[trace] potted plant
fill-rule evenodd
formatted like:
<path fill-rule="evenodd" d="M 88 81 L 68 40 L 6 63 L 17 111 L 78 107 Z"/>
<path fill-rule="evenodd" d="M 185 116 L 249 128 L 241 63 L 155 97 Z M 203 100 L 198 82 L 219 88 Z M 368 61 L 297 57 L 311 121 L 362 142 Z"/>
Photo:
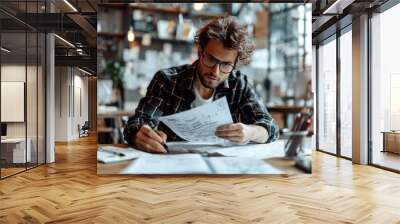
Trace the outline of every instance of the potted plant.
<path fill-rule="evenodd" d="M 122 76 L 124 71 L 124 63 L 120 61 L 116 60 L 111 60 L 106 63 L 106 67 L 105 68 L 104 73 L 110 76 L 113 82 L 113 93 L 115 93 L 116 102 L 112 104 L 118 106 L 118 108 L 123 109 L 124 97 L 124 88 L 122 80 Z"/>

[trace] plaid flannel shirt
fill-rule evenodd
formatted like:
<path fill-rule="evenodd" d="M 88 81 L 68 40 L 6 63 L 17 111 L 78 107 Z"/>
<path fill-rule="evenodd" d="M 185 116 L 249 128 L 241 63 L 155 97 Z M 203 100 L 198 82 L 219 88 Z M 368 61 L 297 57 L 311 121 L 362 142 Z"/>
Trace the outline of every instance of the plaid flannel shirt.
<path fill-rule="evenodd" d="M 133 145 L 132 138 L 143 125 L 146 124 L 153 128 L 156 128 L 166 133 L 168 137 L 167 141 L 178 141 L 183 140 L 156 118 L 161 116 L 174 114 L 180 112 L 191 109 L 191 105 L 195 98 L 193 90 L 193 83 L 196 72 L 196 62 L 192 64 L 179 66 L 161 70 L 155 74 L 147 89 L 146 96 L 141 99 L 135 111 L 134 115 L 130 117 L 124 130 L 124 136 L 129 145 Z M 219 85 L 216 89 L 214 95 L 214 100 L 226 96 L 234 123 L 241 122 L 245 124 L 253 124 L 261 126 L 267 130 L 269 137 L 266 142 L 271 142 L 276 140 L 279 136 L 279 129 L 265 107 L 259 103 L 256 96 L 248 82 L 247 77 L 238 70 L 232 71 L 227 80 Z"/>

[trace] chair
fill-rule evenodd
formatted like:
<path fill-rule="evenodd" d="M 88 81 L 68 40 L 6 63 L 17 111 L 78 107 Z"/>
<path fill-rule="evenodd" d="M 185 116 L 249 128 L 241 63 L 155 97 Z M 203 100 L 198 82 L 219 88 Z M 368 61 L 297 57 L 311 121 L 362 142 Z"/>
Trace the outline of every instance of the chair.
<path fill-rule="evenodd" d="M 79 138 L 83 137 L 87 137 L 89 134 L 90 124 L 89 126 L 89 121 L 85 121 L 85 122 L 81 127 L 78 123 L 78 128 Z"/>

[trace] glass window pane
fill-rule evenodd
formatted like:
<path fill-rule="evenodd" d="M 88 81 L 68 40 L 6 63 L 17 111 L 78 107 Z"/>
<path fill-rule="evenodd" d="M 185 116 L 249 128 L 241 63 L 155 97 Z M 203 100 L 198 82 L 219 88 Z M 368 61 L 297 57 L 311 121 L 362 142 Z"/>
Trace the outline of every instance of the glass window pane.
<path fill-rule="evenodd" d="M 318 63 L 319 67 L 318 72 L 318 108 L 317 108 L 319 116 L 318 117 L 318 139 L 319 149 L 325 151 L 332 153 L 336 153 L 336 41 L 334 40 L 320 46 L 318 50 Z"/>
<path fill-rule="evenodd" d="M 1 122 L 3 126 L 3 130 L 1 144 L 1 154 L 2 178 L 25 170 L 26 161 L 30 161 L 30 144 L 26 140 L 25 100 L 26 82 L 26 33 L 23 31 L 15 32 L 17 31 L 8 32 L 3 29 L 1 35 L 1 46 L 3 50 L 1 50 L 1 104 L 0 108 L 1 112 Z"/>
<path fill-rule="evenodd" d="M 351 158 L 352 156 L 352 32 L 350 31 L 343 34 L 340 38 L 340 96 L 340 109 L 341 131 L 341 155 Z"/>
<path fill-rule="evenodd" d="M 380 14 L 376 14 L 372 19 L 372 55 L 372 74 L 371 81 L 372 95 L 371 99 L 372 111 L 371 110 L 372 122 L 371 129 L 372 135 L 372 163 L 397 170 L 400 170 L 400 113 L 399 108 L 400 82 L 400 64 L 398 58 L 398 52 L 400 52 L 400 45 L 397 43 L 400 38 L 400 33 L 392 27 L 397 27 L 400 20 L 400 6 L 399 4 Z"/>
<path fill-rule="evenodd" d="M 39 37 L 38 46 L 38 76 L 37 80 L 38 84 L 38 137 L 38 144 L 37 142 L 38 150 L 38 164 L 42 164 L 45 163 L 45 86 L 45 59 L 46 55 L 45 50 L 45 35 L 42 33 L 40 33 L 38 39 Z"/>
<path fill-rule="evenodd" d="M 28 32 L 27 35 L 28 41 L 27 39 L 28 49 L 27 74 L 26 87 L 27 91 L 26 98 L 27 108 L 26 106 L 27 114 L 27 141 L 29 145 L 31 153 L 27 155 L 30 156 L 27 164 L 28 168 L 33 167 L 37 165 L 37 120 L 37 96 L 37 91 L 38 69 L 37 65 L 38 61 L 38 52 L 37 45 L 38 37 L 36 32 Z"/>

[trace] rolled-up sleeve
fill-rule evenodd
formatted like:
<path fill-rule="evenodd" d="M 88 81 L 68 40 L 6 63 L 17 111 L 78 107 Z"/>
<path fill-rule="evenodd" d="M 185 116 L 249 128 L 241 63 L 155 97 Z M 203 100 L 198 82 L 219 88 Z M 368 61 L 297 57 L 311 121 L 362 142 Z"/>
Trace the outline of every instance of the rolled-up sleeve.
<path fill-rule="evenodd" d="M 279 138 L 279 128 L 272 117 L 268 112 L 265 106 L 261 104 L 256 95 L 248 83 L 246 78 L 240 105 L 240 110 L 241 116 L 243 123 L 248 124 L 253 124 L 258 125 L 263 127 L 267 130 L 268 134 L 268 138 L 266 143 L 273 142 Z"/>
<path fill-rule="evenodd" d="M 164 104 L 163 93 L 164 86 L 167 82 L 167 78 L 165 74 L 160 71 L 155 74 L 147 89 L 146 95 L 140 100 L 138 105 L 133 116 L 130 117 L 124 129 L 124 137 L 128 144 L 133 146 L 132 138 L 142 126 L 146 124 L 153 128 L 154 128 L 158 125 L 158 121 L 156 117 L 162 116 Z"/>

